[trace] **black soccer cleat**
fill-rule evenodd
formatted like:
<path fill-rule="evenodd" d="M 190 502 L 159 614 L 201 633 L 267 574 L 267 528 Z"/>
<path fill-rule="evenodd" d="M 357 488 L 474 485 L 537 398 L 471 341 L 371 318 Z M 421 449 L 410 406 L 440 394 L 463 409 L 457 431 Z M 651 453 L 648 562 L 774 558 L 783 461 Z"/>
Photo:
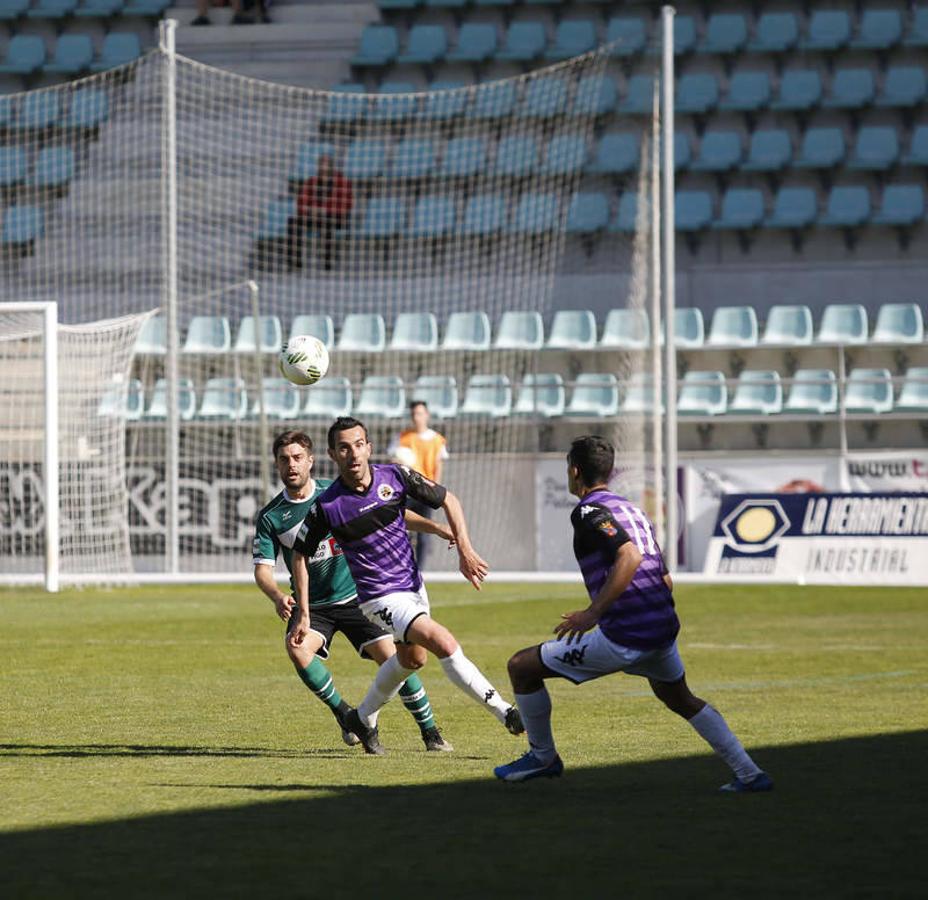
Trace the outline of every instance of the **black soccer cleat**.
<path fill-rule="evenodd" d="M 422 733 L 422 739 L 428 752 L 452 752 L 454 748 L 449 742 L 445 741 L 437 727 L 433 727 L 426 730 Z"/>
<path fill-rule="evenodd" d="M 345 728 L 358 737 L 367 754 L 376 755 L 384 755 L 385 751 L 379 739 L 379 735 L 377 726 L 370 728 L 362 723 L 356 709 L 351 709 L 345 718 Z"/>
<path fill-rule="evenodd" d="M 511 706 L 506 713 L 504 722 L 506 729 L 510 734 L 515 735 L 522 734 L 525 730 L 518 707 Z"/>
<path fill-rule="evenodd" d="M 341 730 L 341 737 L 344 744 L 350 747 L 357 746 L 360 742 L 356 736 L 347 729 L 345 721 L 348 713 L 354 709 L 348 703 L 343 700 L 337 709 L 332 710 L 334 716 Z"/>

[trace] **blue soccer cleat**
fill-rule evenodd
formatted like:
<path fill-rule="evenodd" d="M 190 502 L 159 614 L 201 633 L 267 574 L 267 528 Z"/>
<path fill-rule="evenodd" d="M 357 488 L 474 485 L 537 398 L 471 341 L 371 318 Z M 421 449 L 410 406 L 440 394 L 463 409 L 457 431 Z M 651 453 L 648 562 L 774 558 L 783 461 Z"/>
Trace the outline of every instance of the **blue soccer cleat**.
<path fill-rule="evenodd" d="M 719 790 L 720 792 L 733 793 L 768 792 L 773 790 L 774 786 L 773 781 L 767 773 L 762 771 L 750 781 L 743 781 L 735 777 L 733 781 L 722 786 Z"/>
<path fill-rule="evenodd" d="M 555 755 L 554 759 L 549 764 L 542 763 L 530 750 L 517 760 L 505 765 L 494 768 L 494 775 L 501 780 L 509 782 L 518 782 L 538 778 L 545 778 L 558 777 L 564 772 L 564 766 L 559 756 Z"/>

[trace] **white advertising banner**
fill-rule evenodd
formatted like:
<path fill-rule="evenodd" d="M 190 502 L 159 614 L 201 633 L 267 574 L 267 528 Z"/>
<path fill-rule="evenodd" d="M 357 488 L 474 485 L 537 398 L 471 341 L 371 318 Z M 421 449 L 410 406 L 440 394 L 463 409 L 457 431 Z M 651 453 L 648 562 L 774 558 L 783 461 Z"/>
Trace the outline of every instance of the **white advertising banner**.
<path fill-rule="evenodd" d="M 850 454 L 846 461 L 847 486 L 849 490 L 857 492 L 892 492 L 897 491 L 921 493 L 928 492 L 928 453 L 916 451 L 886 453 Z"/>
<path fill-rule="evenodd" d="M 573 533 L 570 521 L 570 513 L 578 501 L 567 491 L 566 460 L 562 458 L 538 459 L 535 470 L 536 500 L 536 567 L 538 571 L 565 572 L 576 570 L 577 566 L 573 552 L 572 537 Z"/>

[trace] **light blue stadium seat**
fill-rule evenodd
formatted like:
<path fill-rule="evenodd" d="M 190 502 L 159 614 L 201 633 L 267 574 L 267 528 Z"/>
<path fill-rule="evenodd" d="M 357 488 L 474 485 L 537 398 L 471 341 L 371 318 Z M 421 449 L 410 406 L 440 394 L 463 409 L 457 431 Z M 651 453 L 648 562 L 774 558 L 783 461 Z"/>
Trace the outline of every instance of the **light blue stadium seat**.
<path fill-rule="evenodd" d="M 384 66 L 393 61 L 399 53 L 399 38 L 396 30 L 393 26 L 373 24 L 365 27 L 361 35 L 358 54 L 351 61 L 351 66 L 364 67 L 370 66 L 377 67 Z"/>
<path fill-rule="evenodd" d="M 823 415 L 837 412 L 838 403 L 837 380 L 834 372 L 827 369 L 800 369 L 795 372 L 792 385 L 783 408 L 783 413 Z"/>
<path fill-rule="evenodd" d="M 458 137 L 450 140 L 447 144 L 438 172 L 441 177 L 471 177 L 485 170 L 487 153 L 486 144 L 483 138 L 475 137 Z"/>
<path fill-rule="evenodd" d="M 903 165 L 916 166 L 928 166 L 928 124 L 917 126 L 913 129 L 909 151 L 902 160 Z"/>
<path fill-rule="evenodd" d="M 588 155 L 586 140 L 582 137 L 570 135 L 559 135 L 551 139 L 547 146 L 545 154 L 545 161 L 541 169 L 542 175 L 570 175 L 580 172 L 584 167 Z"/>
<path fill-rule="evenodd" d="M 674 49 L 675 55 L 684 55 L 690 53 L 695 49 L 697 36 L 696 21 L 692 15 L 679 14 L 674 17 L 673 27 L 674 35 Z"/>
<path fill-rule="evenodd" d="M 529 62 L 538 58 L 543 54 L 546 43 L 546 37 L 543 23 L 534 21 L 516 21 L 511 24 L 506 34 L 506 39 L 504 45 L 496 54 L 496 59 L 502 61 L 508 61 Z"/>
<path fill-rule="evenodd" d="M 857 49 L 878 50 L 887 50 L 899 43 L 902 38 L 903 25 L 902 16 L 898 10 L 890 9 L 867 9 L 862 12 L 857 35 L 850 43 L 850 47 Z"/>
<path fill-rule="evenodd" d="M 330 142 L 313 140 L 302 143 L 298 150 L 296 159 L 288 175 L 288 180 L 293 183 L 302 182 L 316 175 L 319 158 L 323 156 L 334 157 L 334 147 Z"/>
<path fill-rule="evenodd" d="M 704 114 L 715 108 L 719 101 L 719 91 L 718 82 L 715 76 L 709 73 L 693 73 L 683 75 L 678 81 L 676 93 L 676 112 L 684 114 Z"/>
<path fill-rule="evenodd" d="M 748 43 L 748 50 L 753 52 L 774 53 L 781 53 L 789 51 L 797 44 L 799 36 L 799 24 L 797 16 L 791 12 L 764 12 L 757 21 L 754 39 Z"/>
<path fill-rule="evenodd" d="M 507 310 L 502 314 L 493 344 L 494 349 L 538 350 L 544 345 L 544 328 L 541 314 L 535 311 L 519 311 Z"/>
<path fill-rule="evenodd" d="M 545 59 L 557 61 L 569 59 L 586 53 L 594 49 L 597 45 L 596 25 L 592 20 L 584 19 L 565 19 L 560 22 L 556 28 L 554 41 L 545 54 Z"/>
<path fill-rule="evenodd" d="M 33 186 L 41 190 L 58 190 L 67 186 L 71 181 L 74 175 L 74 151 L 69 147 L 47 147 L 40 151 L 36 159 L 32 180 Z"/>
<path fill-rule="evenodd" d="M 868 189 L 862 186 L 837 186 L 832 188 L 827 200 L 825 212 L 819 218 L 819 224 L 827 226 L 850 228 L 861 226 L 867 222 L 871 212 L 870 195 Z"/>
<path fill-rule="evenodd" d="M 692 159 L 692 151 L 689 137 L 687 133 L 679 130 L 675 130 L 674 137 L 674 166 L 675 170 L 680 171 L 686 169 L 690 166 Z"/>
<path fill-rule="evenodd" d="M 285 238 L 288 232 L 288 220 L 295 215 L 296 207 L 296 201 L 292 196 L 275 200 L 268 204 L 258 230 L 257 236 L 258 240 L 271 240 Z"/>
<path fill-rule="evenodd" d="M 928 6 L 919 6 L 914 10 L 911 22 L 905 38 L 903 42 L 906 47 L 928 47 Z"/>
<path fill-rule="evenodd" d="M 454 312 L 448 318 L 445 333 L 442 343 L 442 350 L 465 350 L 472 351 L 490 349 L 491 333 L 490 321 L 486 313 L 481 311 L 472 312 Z"/>
<path fill-rule="evenodd" d="M 423 375 L 418 377 L 409 395 L 410 402 L 421 401 L 426 403 L 431 417 L 444 420 L 454 419 L 457 415 L 459 402 L 457 385 L 454 377 L 446 375 Z"/>
<path fill-rule="evenodd" d="M 122 11 L 124 4 L 123 0 L 83 0 L 81 6 L 75 11 L 74 15 L 79 18 L 108 18 L 113 17 Z"/>
<path fill-rule="evenodd" d="M 676 307 L 674 318 L 675 346 L 679 348 L 690 349 L 702 347 L 705 341 L 705 327 L 703 314 L 699 308 L 685 307 Z"/>
<path fill-rule="evenodd" d="M 62 34 L 56 42 L 53 58 L 43 66 L 43 71 L 50 74 L 76 75 L 89 69 L 90 64 L 93 59 L 93 46 L 89 35 L 83 34 Z"/>
<path fill-rule="evenodd" d="M 27 158 L 24 149 L 19 146 L 0 146 L 0 187 L 11 188 L 22 184 L 26 181 L 27 169 Z"/>
<path fill-rule="evenodd" d="M 821 104 L 823 108 L 838 109 L 859 109 L 872 104 L 875 96 L 875 82 L 872 69 L 866 68 L 845 68 L 837 70 L 832 81 L 830 94 L 825 98 Z"/>
<path fill-rule="evenodd" d="M 535 138 L 522 136 L 509 136 L 504 138 L 499 142 L 494 170 L 497 175 L 516 177 L 524 177 L 533 173 L 538 168 L 538 146 Z"/>
<path fill-rule="evenodd" d="M 770 128 L 752 132 L 747 159 L 741 166 L 742 171 L 771 172 L 779 172 L 788 167 L 792 156 L 792 148 L 789 132 L 785 129 L 774 129 Z"/>
<path fill-rule="evenodd" d="M 356 82 L 340 84 L 332 88 L 328 98 L 326 110 L 322 119 L 327 122 L 347 125 L 357 122 L 364 116 L 368 109 L 369 103 L 364 85 Z"/>
<path fill-rule="evenodd" d="M 97 416 L 108 418 L 120 418 L 129 421 L 135 421 L 141 418 L 144 404 L 144 392 L 141 380 L 134 378 L 129 380 L 124 392 L 121 387 L 121 381 L 106 390 L 101 399 L 97 409 Z"/>
<path fill-rule="evenodd" d="M 477 237 L 488 237 L 498 234 L 503 228 L 506 215 L 506 203 L 502 195 L 494 194 L 492 195 L 477 195 L 469 199 L 465 210 L 463 231 L 466 235 Z"/>
<path fill-rule="evenodd" d="M 22 100 L 15 126 L 17 130 L 45 130 L 54 125 L 60 116 L 60 94 L 55 91 L 28 92 Z"/>
<path fill-rule="evenodd" d="M 593 158 L 587 168 L 589 173 L 615 175 L 626 174 L 635 170 L 638 166 L 640 149 L 640 140 L 638 134 L 623 132 L 613 132 L 602 135 L 597 145 Z"/>
<path fill-rule="evenodd" d="M 838 50 L 847 44 L 851 36 L 851 22 L 849 13 L 844 10 L 819 9 L 812 12 L 808 25 L 806 36 L 799 44 L 802 49 L 829 51 Z"/>
<path fill-rule="evenodd" d="M 147 406 L 142 413 L 142 420 L 163 420 L 167 418 L 167 407 L 168 403 L 166 379 L 160 378 L 156 381 Z M 184 377 L 178 379 L 178 413 L 181 421 L 189 421 L 195 417 L 197 409 L 197 398 L 192 379 Z"/>
<path fill-rule="evenodd" d="M 283 342 L 281 321 L 276 315 L 261 315 L 259 324 L 260 336 L 260 352 L 265 353 L 276 353 L 280 351 Z M 244 316 L 241 320 L 233 348 L 235 352 L 255 354 L 256 346 L 255 320 L 253 316 Z"/>
<path fill-rule="evenodd" d="M 924 326 L 921 308 L 916 303 L 894 303 L 881 305 L 871 339 L 872 343 L 921 343 L 924 339 Z"/>
<path fill-rule="evenodd" d="M 231 331 L 228 318 L 224 316 L 212 316 L 204 315 L 194 317 L 190 320 L 182 349 L 184 353 L 213 355 L 227 353 L 231 350 Z"/>
<path fill-rule="evenodd" d="M 677 411 L 679 415 L 711 416 L 724 415 L 727 410 L 727 390 L 724 373 L 717 371 L 688 371 L 684 377 L 677 401 Z"/>
<path fill-rule="evenodd" d="M 382 139 L 359 139 L 350 144 L 346 152 L 343 167 L 343 174 L 350 179 L 367 179 L 376 177 L 384 173 L 386 162 L 386 142 Z"/>
<path fill-rule="evenodd" d="M 474 22 L 464 22 L 459 31 L 455 48 L 447 54 L 446 59 L 450 62 L 482 63 L 492 58 L 497 50 L 498 43 L 496 26 L 490 23 Z"/>
<path fill-rule="evenodd" d="M 357 403 L 353 414 L 362 420 L 366 417 L 373 418 L 399 419 L 407 413 L 405 389 L 402 378 L 395 376 L 386 376 L 368 375 L 363 381 Z"/>
<path fill-rule="evenodd" d="M 379 93 L 371 113 L 372 117 L 375 121 L 390 123 L 397 123 L 417 115 L 420 98 L 414 85 L 408 82 L 385 82 L 380 83 Z"/>
<path fill-rule="evenodd" d="M 197 415 L 198 419 L 209 420 L 237 421 L 246 418 L 248 411 L 248 399 L 244 380 L 239 377 L 217 377 L 208 379 L 205 386 Z"/>
<path fill-rule="evenodd" d="M 737 53 L 745 47 L 748 37 L 747 21 L 744 16 L 739 13 L 716 13 L 709 16 L 707 23 L 705 36 L 698 48 L 699 52 L 724 55 Z"/>
<path fill-rule="evenodd" d="M 330 422 L 337 417 L 351 415 L 353 402 L 351 385 L 347 377 L 328 375 L 326 378 L 305 390 L 306 399 L 302 414 L 309 419 L 321 419 Z"/>
<path fill-rule="evenodd" d="M 31 0 L 3 0 L 0 3 L 0 21 L 12 21 L 24 16 L 30 5 Z"/>
<path fill-rule="evenodd" d="M 139 331 L 134 346 L 134 353 L 141 355 L 164 355 L 166 351 L 166 320 L 164 316 L 156 315 L 146 319 Z"/>
<path fill-rule="evenodd" d="M 14 34 L 7 45 L 3 60 L 0 64 L 0 73 L 9 74 L 29 75 L 41 68 L 45 61 L 46 55 L 44 39 L 36 35 Z"/>
<path fill-rule="evenodd" d="M 727 346 L 748 347 L 757 346 L 759 336 L 757 316 L 752 306 L 720 306 L 714 312 L 707 344 L 711 346 Z"/>
<path fill-rule="evenodd" d="M 774 305 L 768 311 L 762 343 L 767 344 L 798 346 L 811 344 L 813 340 L 813 322 L 811 310 L 806 305 Z"/>
<path fill-rule="evenodd" d="M 568 110 L 568 94 L 566 81 L 559 77 L 545 76 L 534 79 L 528 83 L 520 110 L 520 114 L 523 118 L 534 119 L 546 119 L 565 114 Z"/>
<path fill-rule="evenodd" d="M 615 108 L 618 97 L 615 81 L 610 76 L 587 76 L 579 80 L 572 108 L 572 114 L 578 116 L 601 116 L 612 112 Z"/>
<path fill-rule="evenodd" d="M 782 75 L 777 96 L 770 104 L 771 109 L 781 111 L 806 111 L 812 109 L 820 103 L 822 95 L 822 84 L 821 77 L 818 71 L 814 69 L 787 69 Z"/>
<path fill-rule="evenodd" d="M 637 197 L 636 193 L 629 191 L 620 196 L 615 216 L 609 226 L 609 231 L 621 233 L 635 233 L 638 212 Z"/>
<path fill-rule="evenodd" d="M 648 38 L 648 24 L 646 20 L 638 16 L 615 16 L 610 19 L 607 25 L 606 38 L 606 43 L 613 45 L 609 54 L 614 57 L 630 57 L 642 52 L 646 46 Z"/>
<path fill-rule="evenodd" d="M 675 194 L 675 223 L 678 230 L 685 232 L 695 232 L 709 227 L 713 217 L 711 196 L 707 191 L 693 190 L 681 190 Z"/>
<path fill-rule="evenodd" d="M 654 99 L 654 78 L 649 75 L 637 74 L 628 79 L 627 84 L 626 95 L 618 102 L 617 112 L 624 114 L 651 115 Z"/>
<path fill-rule="evenodd" d="M 123 11 L 125 16 L 159 17 L 173 4 L 173 0 L 128 0 Z"/>
<path fill-rule="evenodd" d="M 383 317 L 378 313 L 349 313 L 344 317 L 338 341 L 337 348 L 339 352 L 359 352 L 378 353 L 383 351 L 386 346 L 386 327 Z"/>
<path fill-rule="evenodd" d="M 469 92 L 461 89 L 465 86 L 460 82 L 452 81 L 434 81 L 429 87 L 429 94 L 425 97 L 425 101 L 418 113 L 419 118 L 434 122 L 448 122 L 464 114 L 471 98 Z"/>
<path fill-rule="evenodd" d="M 406 138 L 396 146 L 389 172 L 390 177 L 401 179 L 419 179 L 432 174 L 434 167 L 435 150 L 431 140 L 420 138 Z"/>
<path fill-rule="evenodd" d="M 782 412 L 783 402 L 783 393 L 780 377 L 777 371 L 755 370 L 743 370 L 738 377 L 733 396 L 727 410 L 728 414 L 753 415 L 774 415 Z"/>
<path fill-rule="evenodd" d="M 655 405 L 654 401 L 653 380 L 650 373 L 638 372 L 632 372 L 624 386 L 621 407 L 622 412 L 628 414 L 648 414 L 654 411 Z M 663 390 L 660 402 L 660 411 L 663 412 L 665 399 Z"/>
<path fill-rule="evenodd" d="M 574 194 L 569 207 L 567 219 L 567 233 L 588 235 L 599 233 L 607 227 L 609 220 L 609 201 L 605 194 L 588 192 Z"/>
<path fill-rule="evenodd" d="M 421 352 L 431 352 L 438 349 L 438 327 L 436 315 L 429 312 L 410 312 L 398 314 L 395 320 L 389 346 L 389 350 L 408 352 L 412 351 Z"/>
<path fill-rule="evenodd" d="M 335 331 L 332 317 L 327 314 L 300 314 L 293 318 L 289 334 L 291 338 L 298 335 L 310 335 L 316 337 L 324 343 L 327 349 L 331 350 L 334 346 L 335 340 Z"/>
<path fill-rule="evenodd" d="M 26 14 L 27 19 L 48 20 L 57 20 L 65 18 L 71 15 L 77 6 L 77 0 L 39 0 Z"/>
<path fill-rule="evenodd" d="M 454 201 L 446 197 L 420 197 L 416 204 L 408 233 L 411 237 L 425 239 L 446 237 L 454 228 L 456 218 Z"/>
<path fill-rule="evenodd" d="M 744 70 L 734 72 L 729 82 L 728 90 L 725 98 L 718 103 L 718 109 L 725 111 L 755 112 L 765 108 L 770 103 L 771 95 L 771 87 L 769 75 L 763 71 Z"/>
<path fill-rule="evenodd" d="M 250 412 L 251 418 L 258 418 L 261 414 L 261 402 L 263 399 L 264 414 L 267 418 L 275 420 L 290 420 L 298 418 L 301 412 L 302 400 L 299 388 L 285 378 L 262 378 L 262 388 L 260 397 L 255 397 Z"/>
<path fill-rule="evenodd" d="M 762 224 L 764 217 L 764 196 L 761 190 L 753 188 L 730 188 L 723 194 L 720 218 L 713 223 L 712 228 L 719 230 L 747 230 L 757 228 Z"/>
<path fill-rule="evenodd" d="M 439 25 L 417 24 L 410 29 L 407 39 L 405 52 L 399 55 L 396 61 L 400 64 L 416 64 L 423 65 L 432 64 L 444 58 L 448 48 L 447 36 L 444 27 Z"/>
<path fill-rule="evenodd" d="M 509 379 L 506 375 L 476 374 L 468 379 L 464 401 L 459 410 L 459 415 L 463 417 L 480 417 L 503 418 L 510 414 L 512 407 L 512 391 Z"/>
<path fill-rule="evenodd" d="M 566 398 L 563 376 L 556 373 L 527 373 L 523 378 L 517 399 L 512 411 L 516 416 L 534 416 L 542 418 L 556 418 L 564 415 Z"/>
<path fill-rule="evenodd" d="M 912 66 L 894 66 L 889 68 L 884 79 L 882 91 L 876 101 L 877 107 L 913 107 L 921 105 L 925 100 L 928 93 L 928 79 L 924 68 Z"/>
<path fill-rule="evenodd" d="M 643 310 L 633 309 L 613 309 L 607 314 L 599 346 L 605 348 L 640 349 L 648 346 L 650 341 L 650 328 L 647 314 Z"/>
<path fill-rule="evenodd" d="M 853 414 L 881 414 L 891 412 L 893 405 L 893 390 L 891 374 L 887 368 L 858 368 L 851 371 L 848 378 L 845 392 L 844 405 L 846 412 Z"/>
<path fill-rule="evenodd" d="M 96 130 L 109 119 L 109 102 L 107 94 L 103 91 L 93 88 L 79 88 L 73 92 L 68 112 L 63 123 L 70 128 Z"/>
<path fill-rule="evenodd" d="M 842 130 L 837 127 L 815 127 L 808 130 L 803 137 L 799 154 L 792 165 L 796 168 L 827 169 L 840 165 L 844 161 L 846 154 L 845 140 Z"/>
<path fill-rule="evenodd" d="M 477 7 L 511 7 L 516 5 L 517 0 L 474 0 L 474 5 Z"/>
<path fill-rule="evenodd" d="M 867 343 L 869 334 L 868 316 L 865 307 L 859 304 L 830 304 L 825 307 L 822 317 L 817 338 L 817 343 L 854 345 Z"/>
<path fill-rule="evenodd" d="M 734 131 L 705 131 L 700 146 L 699 156 L 691 162 L 690 167 L 691 171 L 718 172 L 725 172 L 737 167 L 743 154 L 741 139 L 740 135 Z"/>
<path fill-rule="evenodd" d="M 460 9 L 467 5 L 468 0 L 424 0 L 424 5 L 428 7 L 450 9 Z"/>
<path fill-rule="evenodd" d="M 111 31 L 104 38 L 98 59 L 90 65 L 90 69 L 94 72 L 101 72 L 112 68 L 129 64 L 137 60 L 142 54 L 141 44 L 138 34 L 131 32 L 119 32 Z"/>
<path fill-rule="evenodd" d="M 603 418 L 615 416 L 619 409 L 619 386 L 617 377 L 611 373 L 585 373 L 578 374 L 565 412 L 565 416 L 586 418 L 590 417 Z"/>
<path fill-rule="evenodd" d="M 515 107 L 517 96 L 515 81 L 510 80 L 491 82 L 483 86 L 476 94 L 467 116 L 476 119 L 498 120 L 508 118 L 512 113 Z"/>
<path fill-rule="evenodd" d="M 557 230 L 559 223 L 559 205 L 557 193 L 526 193 L 521 196 L 512 219 L 509 230 L 512 233 L 539 235 Z"/>
<path fill-rule="evenodd" d="M 546 345 L 548 349 L 578 350 L 591 349 L 597 344 L 597 329 L 595 317 L 591 310 L 560 310 L 555 313 Z"/>
<path fill-rule="evenodd" d="M 4 246 L 11 246 L 18 247 L 22 253 L 27 251 L 44 232 L 44 216 L 42 211 L 39 207 L 24 205 L 6 207 L 3 216 L 2 236 L 0 240 Z"/>
<path fill-rule="evenodd" d="M 917 413 L 924 415 L 928 414 L 928 367 L 913 366 L 908 368 L 893 411 Z"/>
<path fill-rule="evenodd" d="M 897 128 L 893 126 L 864 126 L 859 129 L 856 142 L 847 164 L 850 169 L 878 171 L 886 171 L 896 163 L 900 154 Z"/>
<path fill-rule="evenodd" d="M 924 189 L 918 184 L 906 184 L 904 185 L 888 185 L 884 188 L 879 211 L 872 216 L 871 222 L 875 224 L 904 227 L 913 226 L 924 220 L 926 212 Z"/>

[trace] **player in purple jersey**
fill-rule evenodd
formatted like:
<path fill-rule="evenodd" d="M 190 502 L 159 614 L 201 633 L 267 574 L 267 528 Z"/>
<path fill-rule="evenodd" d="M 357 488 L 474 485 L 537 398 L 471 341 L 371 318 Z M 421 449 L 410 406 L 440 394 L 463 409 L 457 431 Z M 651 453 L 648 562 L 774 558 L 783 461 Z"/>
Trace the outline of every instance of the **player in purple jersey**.
<path fill-rule="evenodd" d="M 543 680 L 561 676 L 577 684 L 612 673 L 623 672 L 647 677 L 654 693 L 669 709 L 686 719 L 733 771 L 735 779 L 721 788 L 727 792 L 771 791 L 774 782 L 752 760 L 717 710 L 690 692 L 675 640 L 680 628 L 672 596 L 672 584 L 650 521 L 638 507 L 607 489 L 614 465 L 614 447 L 603 438 L 595 435 L 575 439 L 567 456 L 568 490 L 580 499 L 570 518 L 574 529 L 574 550 L 591 602 L 588 608 L 565 614 L 554 630 L 557 638 L 516 653 L 509 661 L 510 676 L 531 749 L 518 760 L 494 769 L 494 775 L 507 782 L 562 775 L 564 766 L 556 751 L 551 726 L 551 701 Z"/>
<path fill-rule="evenodd" d="M 397 692 L 403 682 L 426 663 L 428 650 L 437 656 L 448 679 L 492 713 L 514 735 L 524 731 L 518 709 L 506 702 L 466 655 L 450 631 L 431 618 L 428 598 L 402 517 L 408 498 L 444 510 L 458 550 L 460 571 L 478 590 L 489 569 L 471 545 L 461 505 L 453 493 L 404 465 L 370 465 L 372 449 L 365 426 L 356 419 L 341 416 L 328 431 L 329 455 L 338 467 L 339 477 L 316 500 L 294 542 L 292 561 L 295 591 L 299 607 L 290 640 L 298 644 L 309 629 L 309 574 L 306 561 L 329 532 L 337 539 L 357 587 L 359 607 L 368 619 L 392 632 L 398 652 L 381 666 L 362 703 L 346 717 L 345 725 L 358 736 L 368 753 L 383 753 L 376 722 L 379 711 Z"/>

